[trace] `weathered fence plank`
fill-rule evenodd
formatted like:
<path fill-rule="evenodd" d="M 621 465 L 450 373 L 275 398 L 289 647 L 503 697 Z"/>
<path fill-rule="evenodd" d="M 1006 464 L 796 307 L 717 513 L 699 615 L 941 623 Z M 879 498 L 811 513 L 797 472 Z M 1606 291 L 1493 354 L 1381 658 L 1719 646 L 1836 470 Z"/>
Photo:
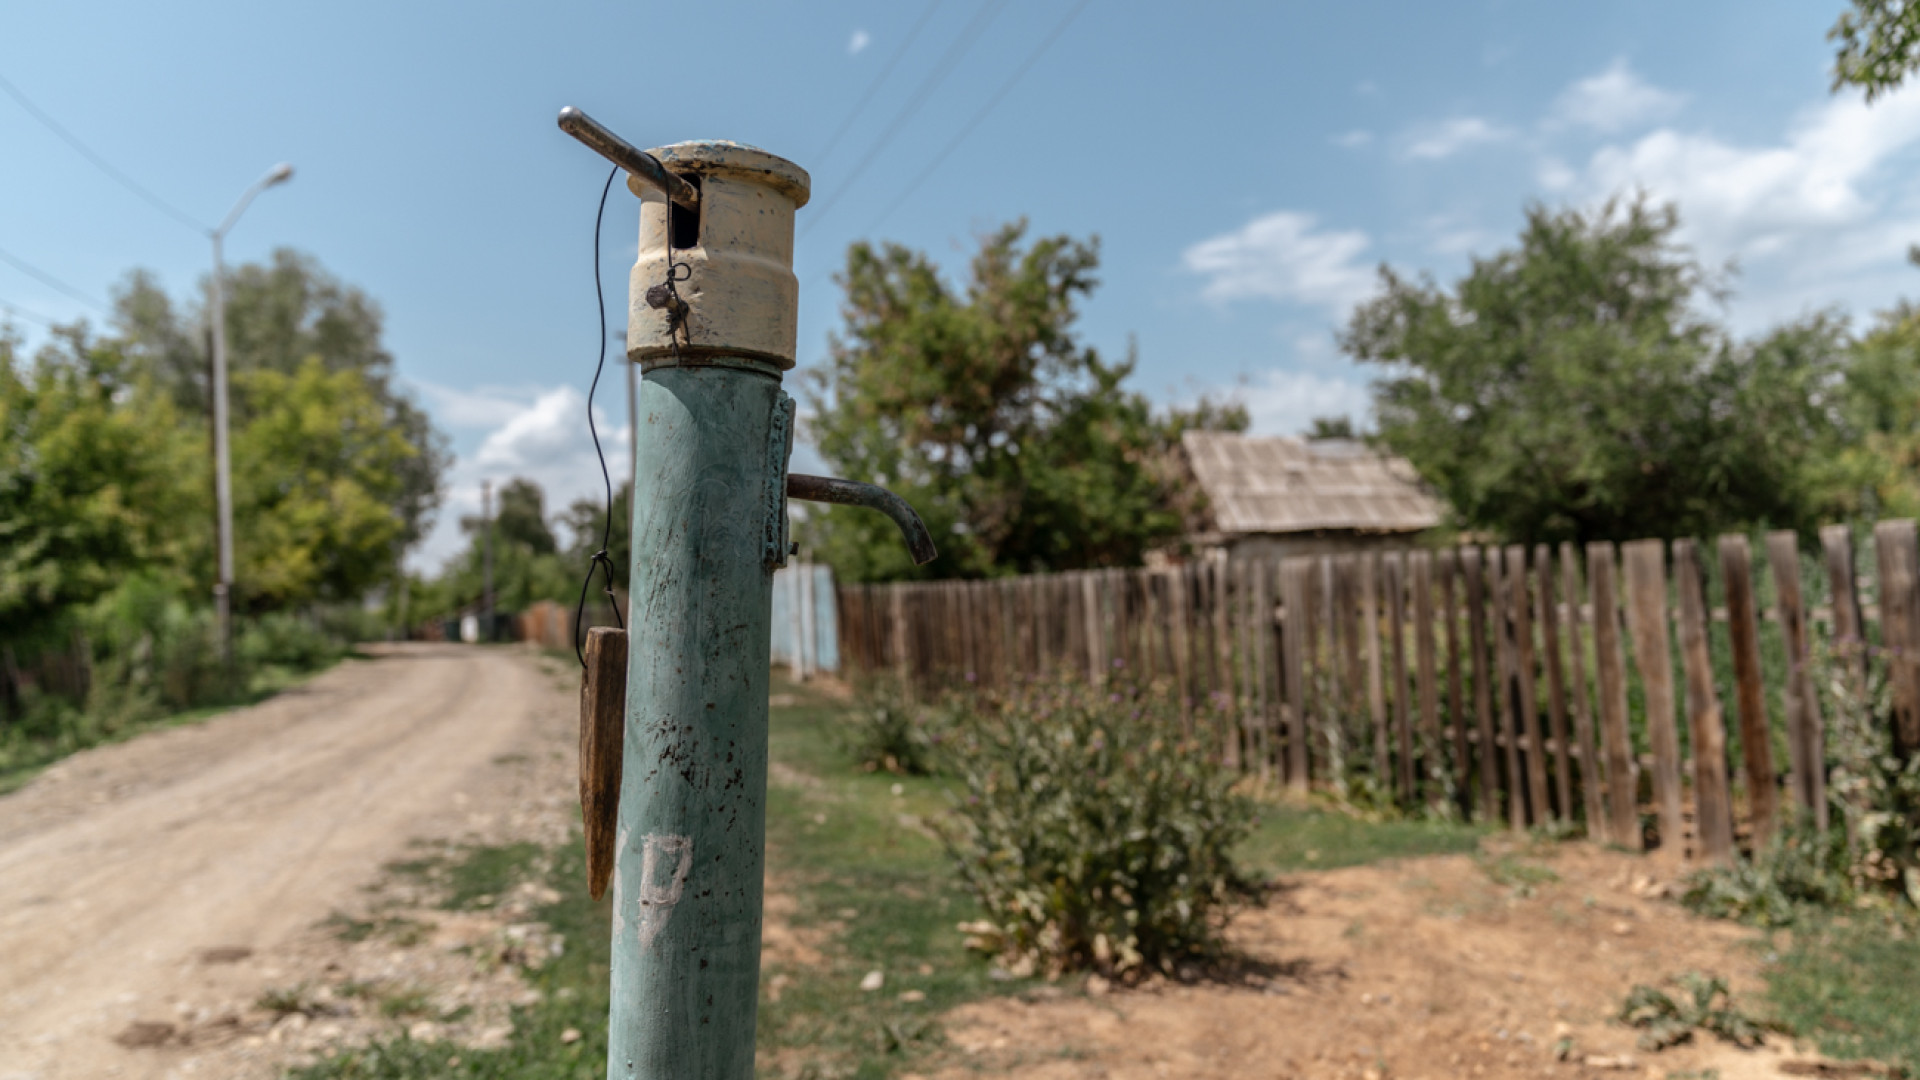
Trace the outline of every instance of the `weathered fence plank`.
<path fill-rule="evenodd" d="M 1776 825 L 1777 807 L 1769 720 L 1766 708 L 1758 636 L 1758 615 L 1754 599 L 1750 549 L 1745 536 L 1725 535 L 1718 542 L 1728 617 L 1746 795 L 1756 848 L 1770 838 Z"/>
<path fill-rule="evenodd" d="M 1693 539 L 1675 540 L 1673 547 L 1673 574 L 1679 601 L 1682 654 L 1686 679 L 1690 741 L 1694 765 L 1695 824 L 1699 853 L 1706 860 L 1725 863 L 1732 857 L 1732 823 L 1729 796 L 1724 723 L 1714 682 L 1708 641 L 1702 570 Z"/>
<path fill-rule="evenodd" d="M 1468 785 L 1470 769 L 1469 728 L 1464 710 L 1463 677 L 1463 636 L 1459 618 L 1457 580 L 1460 553 L 1452 548 L 1439 553 L 1437 562 L 1442 588 L 1442 604 L 1445 622 L 1447 649 L 1447 719 L 1452 732 L 1450 770 L 1459 810 L 1464 817 L 1470 814 L 1472 800 Z M 1434 753 L 1444 753 L 1437 746 Z"/>
<path fill-rule="evenodd" d="M 1904 759 L 1920 752 L 1920 597 L 1916 597 L 1916 587 L 1920 585 L 1920 542 L 1913 520 L 1880 521 L 1874 530 L 1878 575 L 1877 592 L 1881 617 L 1883 647 L 1886 653 L 1893 708 L 1893 730 L 1896 753 Z"/>
<path fill-rule="evenodd" d="M 1477 742 L 1475 757 L 1478 779 L 1480 814 L 1482 820 L 1491 821 L 1497 818 L 1499 793 L 1494 755 L 1492 698 L 1494 694 L 1493 679 L 1489 664 L 1487 623 L 1488 593 L 1482 549 L 1469 547 L 1461 551 L 1465 582 L 1474 693 Z"/>
<path fill-rule="evenodd" d="M 1403 802 L 1409 804 L 1415 799 L 1414 784 L 1412 727 L 1410 712 L 1404 629 L 1405 617 L 1405 562 L 1401 552 L 1392 552 L 1383 556 L 1387 594 L 1387 608 L 1392 694 L 1396 787 Z"/>
<path fill-rule="evenodd" d="M 1512 628 L 1513 598 L 1512 575 L 1505 565 L 1502 549 L 1490 546 L 1487 550 L 1491 600 L 1490 604 L 1491 626 L 1495 640 L 1497 679 L 1495 686 L 1497 737 L 1504 748 L 1504 785 L 1508 823 L 1516 830 L 1524 829 L 1526 820 L 1524 776 L 1520 750 L 1520 717 L 1515 685 L 1518 665 Z"/>
<path fill-rule="evenodd" d="M 1536 620 L 1539 625 L 1543 652 L 1543 667 L 1547 678 L 1549 714 L 1553 747 L 1555 809 L 1557 819 L 1564 822 L 1573 820 L 1571 780 L 1571 748 L 1568 738 L 1566 707 L 1567 689 L 1559 629 L 1559 607 L 1555 592 L 1551 548 L 1541 543 L 1534 551 L 1537 576 L 1536 597 Z"/>
<path fill-rule="evenodd" d="M 1507 570 L 1512 599 L 1512 612 L 1517 682 L 1517 704 L 1524 746 L 1528 801 L 1528 824 L 1540 824 L 1548 819 L 1548 775 L 1541 732 L 1535 671 L 1535 654 L 1532 621 L 1532 602 L 1524 545 L 1512 545 L 1507 550 Z"/>
<path fill-rule="evenodd" d="M 1639 540 L 1623 545 L 1627 601 L 1635 658 L 1645 697 L 1648 742 L 1653 758 L 1652 779 L 1662 847 L 1674 852 L 1681 851 L 1684 832 L 1679 744 L 1676 723 L 1670 635 L 1668 624 L 1664 540 Z"/>
<path fill-rule="evenodd" d="M 1437 652 L 1435 635 L 1431 552 L 1419 551 L 1411 554 L 1409 560 L 1412 595 L 1421 744 L 1419 750 L 1418 787 L 1424 790 L 1427 802 L 1434 802 L 1436 768 L 1443 768 L 1445 759 L 1440 732 L 1437 668 Z"/>
<path fill-rule="evenodd" d="M 1860 605 L 1852 533 L 1848 525 L 1827 525 L 1819 530 L 1829 582 L 1832 640 L 1835 657 L 1852 679 L 1856 692 L 1864 692 L 1867 670 L 1866 636 Z"/>
<path fill-rule="evenodd" d="M 1585 644 L 1583 638 L 1583 594 L 1576 550 L 1572 542 L 1563 542 L 1560 548 L 1563 590 L 1568 606 L 1568 631 L 1570 666 L 1570 695 L 1578 751 L 1582 805 L 1589 835 L 1602 841 L 1608 837 L 1607 819 L 1601 796 L 1602 788 L 1601 771 L 1586 673 Z"/>
<path fill-rule="evenodd" d="M 1605 751 L 1609 842 L 1635 851 L 1645 846 L 1637 815 L 1637 775 L 1629 732 L 1626 674 L 1615 588 L 1615 548 L 1611 542 L 1600 541 L 1587 544 L 1589 588 L 1591 592 L 1600 704 L 1601 736 Z"/>
<path fill-rule="evenodd" d="M 1788 656 L 1785 690 L 1787 709 L 1789 756 L 1789 788 L 1800 807 L 1813 813 L 1817 830 L 1827 828 L 1828 811 L 1825 793 L 1824 752 L 1818 699 L 1814 691 L 1809 644 L 1799 569 L 1798 537 L 1791 531 L 1768 532 L 1765 544 L 1776 587 L 1777 609 Z"/>

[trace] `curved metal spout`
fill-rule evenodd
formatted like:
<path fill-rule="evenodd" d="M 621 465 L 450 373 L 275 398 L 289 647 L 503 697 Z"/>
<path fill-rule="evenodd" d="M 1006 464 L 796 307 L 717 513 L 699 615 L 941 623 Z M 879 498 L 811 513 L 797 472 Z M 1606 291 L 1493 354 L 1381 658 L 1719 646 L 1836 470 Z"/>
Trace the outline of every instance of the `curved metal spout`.
<path fill-rule="evenodd" d="M 568 105 L 559 112 L 558 123 L 560 128 L 611 162 L 647 184 L 666 194 L 673 202 L 689 209 L 699 209 L 699 190 L 682 177 L 667 170 L 657 158 L 633 146 L 577 108 Z"/>
<path fill-rule="evenodd" d="M 878 486 L 841 479 L 789 473 L 787 480 L 787 493 L 790 498 L 873 509 L 885 514 L 897 524 L 904 537 L 915 565 L 923 565 L 933 560 L 937 552 L 929 531 L 920 517 L 903 498 Z"/>

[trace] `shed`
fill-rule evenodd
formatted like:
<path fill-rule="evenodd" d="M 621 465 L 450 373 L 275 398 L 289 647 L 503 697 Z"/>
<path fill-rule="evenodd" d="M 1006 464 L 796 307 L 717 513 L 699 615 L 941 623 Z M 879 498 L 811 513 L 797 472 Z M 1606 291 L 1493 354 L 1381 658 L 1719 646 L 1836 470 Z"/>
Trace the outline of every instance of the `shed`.
<path fill-rule="evenodd" d="M 1314 554 L 1378 546 L 1405 546 L 1443 520 L 1443 504 L 1426 489 L 1407 460 L 1377 451 L 1359 440 L 1248 436 L 1236 433 L 1188 431 L 1181 436 L 1184 459 L 1206 501 L 1189 539 L 1197 546 L 1256 556 Z"/>

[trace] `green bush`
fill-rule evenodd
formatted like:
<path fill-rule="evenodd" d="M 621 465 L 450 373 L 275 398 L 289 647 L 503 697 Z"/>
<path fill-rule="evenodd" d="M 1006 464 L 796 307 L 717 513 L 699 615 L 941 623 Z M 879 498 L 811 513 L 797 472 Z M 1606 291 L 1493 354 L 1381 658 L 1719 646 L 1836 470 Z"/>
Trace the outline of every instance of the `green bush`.
<path fill-rule="evenodd" d="M 879 680 L 863 686 L 839 731 L 839 741 L 856 762 L 867 771 L 883 770 L 902 775 L 929 775 L 936 771 L 938 749 L 951 722 L 952 705 L 946 703 L 932 704 L 916 703 L 897 681 Z"/>
<path fill-rule="evenodd" d="M 1135 976 L 1154 969 L 1174 973 L 1183 962 L 1217 956 L 1223 924 L 1235 906 L 1256 896 L 1256 888 L 1230 856 L 1255 823 L 1253 803 L 1232 790 L 1235 777 L 1212 758 L 1212 747 L 1182 737 L 1178 709 L 1165 693 L 1064 681 L 1023 685 L 1001 698 L 984 697 L 956 726 L 942 756 L 964 784 L 965 793 L 941 835 L 964 883 L 984 907 L 988 920 L 967 926 L 977 946 L 1000 954 L 1018 972 L 1091 969 L 1110 975 Z"/>

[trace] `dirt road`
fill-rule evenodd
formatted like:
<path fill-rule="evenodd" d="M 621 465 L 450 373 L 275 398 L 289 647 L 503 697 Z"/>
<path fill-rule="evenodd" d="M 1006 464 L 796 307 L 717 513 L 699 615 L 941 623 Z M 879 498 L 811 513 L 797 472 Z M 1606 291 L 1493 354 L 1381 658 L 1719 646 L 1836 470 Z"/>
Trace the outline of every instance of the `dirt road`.
<path fill-rule="evenodd" d="M 217 1029 L 219 1003 L 246 1003 L 299 972 L 291 950 L 420 838 L 528 839 L 564 824 L 573 795 L 557 768 L 575 724 L 564 672 L 526 652 L 445 645 L 388 646 L 258 706 L 75 756 L 0 802 L 0 1080 L 236 1074 L 227 1068 L 195 1068 L 186 1033 Z M 258 1043 L 229 1012 L 230 1041 Z"/>

